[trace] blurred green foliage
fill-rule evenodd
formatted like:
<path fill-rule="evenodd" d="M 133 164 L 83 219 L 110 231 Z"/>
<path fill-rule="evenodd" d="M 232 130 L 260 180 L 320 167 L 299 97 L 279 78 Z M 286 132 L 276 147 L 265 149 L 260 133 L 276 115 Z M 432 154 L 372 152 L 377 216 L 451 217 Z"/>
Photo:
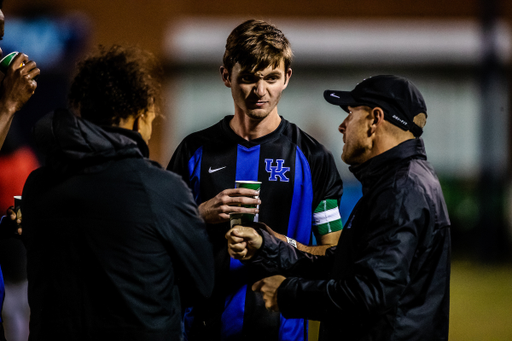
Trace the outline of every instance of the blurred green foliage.
<path fill-rule="evenodd" d="M 507 226 L 507 221 L 505 205 L 506 186 L 495 186 L 489 196 L 488 188 L 476 179 L 449 178 L 445 177 L 440 179 L 451 222 L 452 250 L 455 255 L 475 260 L 491 262 L 499 262 L 511 260 L 511 247 L 510 236 Z"/>

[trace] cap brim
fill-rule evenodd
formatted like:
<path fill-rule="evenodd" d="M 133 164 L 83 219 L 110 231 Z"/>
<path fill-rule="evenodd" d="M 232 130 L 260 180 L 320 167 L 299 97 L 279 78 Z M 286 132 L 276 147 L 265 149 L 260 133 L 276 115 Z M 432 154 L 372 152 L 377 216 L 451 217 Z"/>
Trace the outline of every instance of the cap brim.
<path fill-rule="evenodd" d="M 324 99 L 331 104 L 340 106 L 344 110 L 348 112 L 348 106 L 357 106 L 361 104 L 356 101 L 352 96 L 350 91 L 324 90 Z"/>

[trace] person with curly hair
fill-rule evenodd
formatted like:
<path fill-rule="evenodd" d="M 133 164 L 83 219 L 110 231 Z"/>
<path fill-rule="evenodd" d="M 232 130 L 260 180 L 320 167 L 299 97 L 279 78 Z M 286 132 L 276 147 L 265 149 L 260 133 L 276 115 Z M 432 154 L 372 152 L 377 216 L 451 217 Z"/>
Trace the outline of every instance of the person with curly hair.
<path fill-rule="evenodd" d="M 23 236 L 28 252 L 27 269 L 29 285 L 28 294 L 31 311 L 30 340 L 113 340 L 162 341 L 181 339 L 181 308 L 210 295 L 213 288 L 213 258 L 204 223 L 200 217 L 190 191 L 180 177 L 163 169 L 155 162 L 148 160 L 148 142 L 151 136 L 152 124 L 157 112 L 160 84 L 155 74 L 157 63 L 152 55 L 138 48 L 114 46 L 104 48 L 80 62 L 69 93 L 69 101 L 73 111 L 60 109 L 42 118 L 34 127 L 34 136 L 46 157 L 46 165 L 30 174 L 23 191 Z"/>

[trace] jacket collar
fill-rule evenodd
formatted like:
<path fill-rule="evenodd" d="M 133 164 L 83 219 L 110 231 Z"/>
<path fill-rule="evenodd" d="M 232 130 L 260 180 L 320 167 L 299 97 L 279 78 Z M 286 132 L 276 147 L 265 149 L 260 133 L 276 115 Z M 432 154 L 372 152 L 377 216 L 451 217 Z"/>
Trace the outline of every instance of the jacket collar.
<path fill-rule="evenodd" d="M 139 133 L 135 131 L 122 128 L 113 126 L 101 126 L 102 129 L 108 132 L 113 133 L 119 134 L 125 136 L 129 138 L 137 143 L 137 146 L 143 157 L 148 158 L 149 156 L 149 148 L 148 146 Z"/>
<path fill-rule="evenodd" d="M 427 159 L 423 140 L 420 138 L 408 140 L 385 152 L 374 157 L 360 165 L 354 166 L 350 166 L 349 169 L 362 184 L 363 186 L 363 192 L 374 183 L 378 181 L 390 171 L 395 169 L 398 164 L 407 159 Z"/>
<path fill-rule="evenodd" d="M 65 109 L 58 109 L 40 119 L 34 127 L 33 132 L 34 139 L 42 153 L 46 156 L 46 163 L 54 169 L 64 172 L 68 170 L 90 169 L 116 158 L 127 158 L 132 157 L 141 158 L 148 155 L 149 149 L 139 133 L 116 127 L 100 127 L 88 121 L 77 117 Z"/>

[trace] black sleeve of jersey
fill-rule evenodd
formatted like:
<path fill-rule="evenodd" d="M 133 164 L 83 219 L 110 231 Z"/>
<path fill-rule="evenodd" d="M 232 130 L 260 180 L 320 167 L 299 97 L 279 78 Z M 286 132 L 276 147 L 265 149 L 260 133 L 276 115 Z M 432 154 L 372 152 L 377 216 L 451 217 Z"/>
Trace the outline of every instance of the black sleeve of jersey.
<path fill-rule="evenodd" d="M 303 152 L 305 153 L 311 168 L 314 196 L 312 206 L 313 204 L 312 210 L 316 209 L 320 201 L 327 199 L 336 199 L 339 207 L 342 194 L 343 194 L 343 184 L 336 166 L 332 153 L 320 143 L 306 133 L 304 133 L 299 145 Z"/>
<path fill-rule="evenodd" d="M 342 194 L 343 194 L 343 184 L 335 163 L 332 153 L 322 146 L 324 152 L 319 154 L 321 159 L 315 162 L 313 166 L 314 167 L 313 174 L 313 186 L 315 193 L 323 193 L 323 197 L 317 197 L 315 196 L 313 204 L 313 209 L 315 209 L 322 199 L 336 199 L 339 207 Z"/>
<path fill-rule="evenodd" d="M 180 175 L 185 183 L 190 187 L 189 179 L 189 175 L 188 162 L 192 155 L 193 151 L 190 150 L 187 143 L 187 139 L 184 139 L 177 148 L 172 156 L 170 161 L 166 169 L 177 174 Z"/>

